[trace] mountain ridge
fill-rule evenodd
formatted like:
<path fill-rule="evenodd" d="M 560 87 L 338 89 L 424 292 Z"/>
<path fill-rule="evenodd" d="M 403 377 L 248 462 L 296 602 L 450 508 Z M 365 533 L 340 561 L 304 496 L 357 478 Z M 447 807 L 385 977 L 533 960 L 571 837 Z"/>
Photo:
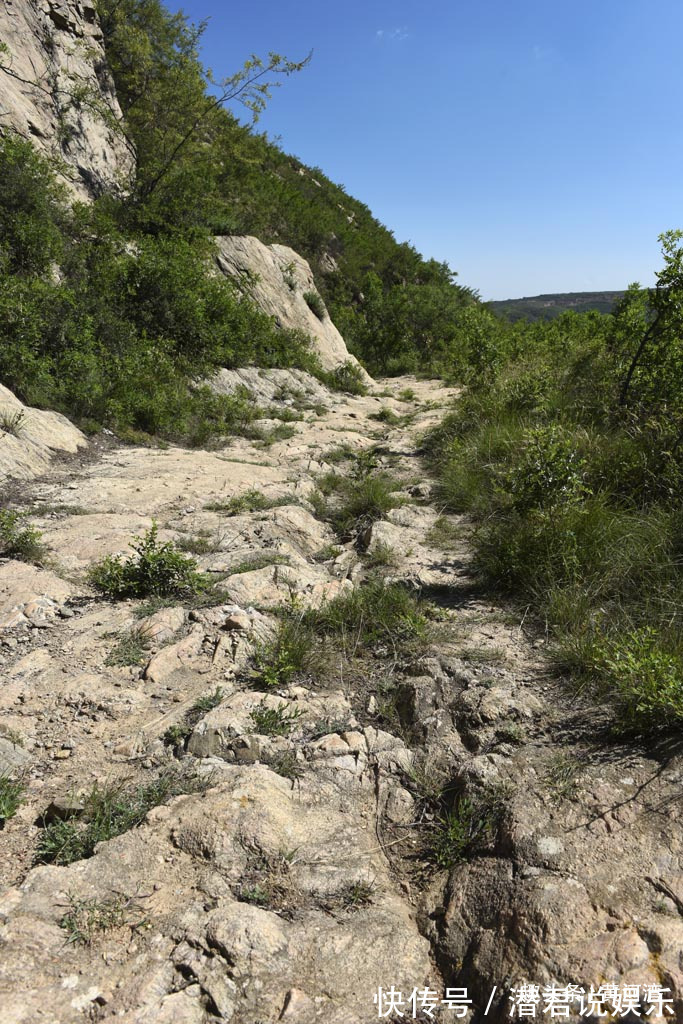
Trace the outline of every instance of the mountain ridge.
<path fill-rule="evenodd" d="M 580 313 L 594 311 L 605 313 L 611 313 L 619 299 L 625 294 L 624 290 L 605 291 L 549 293 L 542 293 L 537 295 L 488 301 L 484 304 L 495 313 L 513 322 L 522 319 L 534 320 L 551 319 L 568 310 Z"/>

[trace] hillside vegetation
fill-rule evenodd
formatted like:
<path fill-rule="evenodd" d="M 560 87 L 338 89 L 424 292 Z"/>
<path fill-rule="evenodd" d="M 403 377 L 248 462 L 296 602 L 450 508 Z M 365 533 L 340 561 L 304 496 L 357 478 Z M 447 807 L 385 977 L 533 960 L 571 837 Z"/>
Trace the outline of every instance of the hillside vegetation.
<path fill-rule="evenodd" d="M 373 372 L 451 366 L 494 322 L 469 290 L 456 286 L 448 266 L 423 259 L 410 245 L 400 245 L 366 208 L 319 172 L 309 170 L 231 114 L 222 103 L 238 99 L 256 119 L 276 78 L 296 73 L 302 66 L 273 54 L 266 62 L 251 58 L 239 72 L 217 84 L 197 57 L 201 31 L 156 0 L 99 0 L 98 13 L 124 119 L 119 122 L 108 109 L 100 114 L 124 139 L 135 159 L 134 183 L 118 194 L 101 194 L 92 205 L 70 205 L 52 166 L 25 142 L 9 134 L 0 140 L 0 268 L 1 380 L 29 404 L 59 409 L 93 430 L 99 425 L 195 440 L 240 429 L 247 412 L 243 402 L 212 396 L 198 383 L 218 367 L 296 365 L 321 374 L 305 337 L 282 330 L 241 296 L 232 283 L 208 274 L 215 234 L 249 234 L 290 245 L 312 261 L 321 294 L 351 348 Z M 100 103 L 76 82 L 72 103 Z"/>
<path fill-rule="evenodd" d="M 442 501 L 448 510 L 471 513 L 476 524 L 473 536 L 479 573 L 487 583 L 536 609 L 553 639 L 555 660 L 593 694 L 606 698 L 620 730 L 638 733 L 679 725 L 683 717 L 683 521 L 680 498 L 683 479 L 683 238 L 679 231 L 662 235 L 664 263 L 655 289 L 647 291 L 631 285 L 611 316 L 565 314 L 547 324 L 500 326 L 498 359 L 492 371 L 472 375 L 467 393 L 429 442 L 439 470 Z"/>
<path fill-rule="evenodd" d="M 595 311 L 602 313 L 612 313 L 618 301 L 625 295 L 623 291 L 551 293 L 536 296 L 494 301 L 490 301 L 485 305 L 496 314 L 512 322 L 522 319 L 534 321 L 552 319 L 567 311 L 579 313 Z"/>
<path fill-rule="evenodd" d="M 213 435 L 246 430 L 253 412 L 244 397 L 215 396 L 200 382 L 218 367 L 297 365 L 323 376 L 304 336 L 280 330 L 223 278 L 207 273 L 215 234 L 248 233 L 291 245 L 311 261 L 325 302 L 353 351 L 375 372 L 422 371 L 469 385 L 463 400 L 431 439 L 446 509 L 470 513 L 477 523 L 475 542 L 482 579 L 533 604 L 555 640 L 556 658 L 618 707 L 620 727 L 637 731 L 683 719 L 683 648 L 681 626 L 683 527 L 680 504 L 683 457 L 683 249 L 675 231 L 662 236 L 664 261 L 655 290 L 631 286 L 610 314 L 565 312 L 548 322 L 501 321 L 454 281 L 452 270 L 397 242 L 364 205 L 236 119 L 221 102 L 240 99 L 256 118 L 264 105 L 273 76 L 294 74 L 303 66 L 272 54 L 266 63 L 252 58 L 238 73 L 217 84 L 198 61 L 200 31 L 156 0 L 98 0 L 105 44 L 125 120 L 118 126 L 136 157 L 136 179 L 126 195 L 103 194 L 90 206 L 68 204 L 51 167 L 27 143 L 9 136 L 0 141 L 0 380 L 31 404 L 61 409 L 87 427 L 109 426 L 203 443 Z"/>

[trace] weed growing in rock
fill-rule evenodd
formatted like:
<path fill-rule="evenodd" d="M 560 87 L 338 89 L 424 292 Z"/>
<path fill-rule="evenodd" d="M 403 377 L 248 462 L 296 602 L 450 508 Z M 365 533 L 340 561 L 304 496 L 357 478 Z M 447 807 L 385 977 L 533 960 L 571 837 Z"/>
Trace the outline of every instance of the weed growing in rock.
<path fill-rule="evenodd" d="M 324 453 L 323 460 L 330 465 L 336 465 L 352 458 L 355 450 L 349 444 L 345 444 L 335 446 Z"/>
<path fill-rule="evenodd" d="M 414 402 L 418 400 L 415 392 L 412 388 L 408 387 L 401 390 L 398 394 L 398 399 L 403 402 Z"/>
<path fill-rule="evenodd" d="M 219 706 L 224 697 L 224 692 L 221 687 L 217 687 L 214 691 L 199 698 L 191 708 L 189 713 L 198 715 L 205 714 Z"/>
<path fill-rule="evenodd" d="M 217 687 L 214 691 L 199 698 L 185 714 L 180 722 L 175 723 L 167 728 L 162 737 L 164 744 L 176 748 L 184 748 L 187 741 L 198 721 L 205 715 L 220 705 L 224 697 L 224 692 L 221 687 Z"/>
<path fill-rule="evenodd" d="M 194 534 L 189 534 L 181 536 L 176 540 L 175 545 L 176 549 L 182 552 L 200 555 L 205 554 L 214 553 L 220 550 L 221 544 L 220 538 L 207 530 L 201 530 Z"/>
<path fill-rule="evenodd" d="M 116 645 L 108 655 L 104 665 L 113 667 L 128 666 L 135 666 L 140 664 L 146 656 L 148 656 L 151 642 L 149 636 L 144 629 L 139 628 L 122 635 Z"/>
<path fill-rule="evenodd" d="M 21 409 L 16 411 L 5 410 L 0 412 L 0 431 L 11 435 L 17 437 L 21 435 L 26 416 L 25 410 Z"/>
<path fill-rule="evenodd" d="M 262 447 L 268 447 L 277 442 L 289 439 L 297 434 L 296 428 L 291 423 L 283 422 L 267 430 L 256 427 L 250 432 L 250 437 Z"/>
<path fill-rule="evenodd" d="M 275 689 L 289 685 L 296 675 L 306 673 L 312 665 L 314 649 L 315 632 L 304 614 L 286 614 L 281 621 L 275 638 L 258 646 L 254 655 L 255 669 L 254 674 L 256 682 L 268 689 Z"/>
<path fill-rule="evenodd" d="M 390 510 L 402 504 L 402 500 L 396 493 L 402 484 L 386 473 L 364 473 L 359 477 L 342 478 L 333 473 L 317 482 L 321 493 L 336 494 L 336 500 L 330 501 L 311 498 L 316 514 L 330 523 L 342 539 L 358 538 L 371 527 L 373 523 L 385 517 Z"/>
<path fill-rule="evenodd" d="M 447 550 L 455 548 L 458 542 L 462 539 L 463 531 L 462 527 L 446 516 L 440 516 L 428 531 L 425 536 L 425 543 L 432 547 L 442 550 Z"/>
<path fill-rule="evenodd" d="M 285 555 L 281 555 L 274 552 L 258 552 L 233 566 L 228 570 L 227 575 L 230 576 L 254 571 L 271 566 L 282 565 L 290 565 L 290 561 Z"/>
<path fill-rule="evenodd" d="M 126 922 L 131 901 L 120 895 L 106 899 L 84 898 L 71 893 L 67 896 L 68 908 L 59 924 L 67 933 L 67 942 L 74 944 L 90 945 L 98 935 L 121 926 Z"/>
<path fill-rule="evenodd" d="M 384 644 L 394 648 L 426 642 L 428 635 L 427 624 L 421 601 L 399 584 L 390 584 L 377 577 L 370 577 L 363 587 L 341 594 L 318 609 L 313 609 L 305 613 L 305 621 L 318 635 L 344 637 L 350 651 Z"/>
<path fill-rule="evenodd" d="M 29 562 L 37 562 L 44 558 L 45 549 L 41 541 L 42 534 L 35 528 L 26 524 L 26 518 L 23 514 L 3 509 L 0 513 L 0 556 L 7 557 Z"/>
<path fill-rule="evenodd" d="M 264 511 L 281 506 L 294 503 L 294 499 L 290 496 L 283 496 L 275 498 L 270 498 L 258 490 L 252 489 L 233 497 L 226 502 L 213 502 L 204 506 L 206 510 L 224 513 L 229 516 L 234 516 L 246 513 Z"/>
<path fill-rule="evenodd" d="M 338 545 L 330 544 L 324 547 L 314 554 L 314 561 L 322 563 L 334 560 L 342 554 L 344 549 Z"/>
<path fill-rule="evenodd" d="M 239 900 L 276 910 L 291 909 L 299 900 L 301 895 L 295 887 L 290 874 L 294 853 L 282 850 L 278 853 L 267 853 L 259 848 L 254 847 L 248 850 L 249 862 L 247 869 L 240 882 L 236 895 Z"/>
<path fill-rule="evenodd" d="M 90 583 L 104 595 L 114 600 L 150 596 L 169 597 L 184 597 L 195 594 L 207 588 L 207 579 L 197 571 L 196 560 L 187 557 L 177 550 L 173 542 L 161 542 L 157 540 L 158 528 L 156 522 L 145 534 L 135 539 L 130 546 L 135 553 L 134 557 L 125 559 L 120 556 L 109 556 L 92 567 L 88 575 Z"/>
<path fill-rule="evenodd" d="M 489 787 L 476 795 L 458 797 L 452 807 L 440 818 L 432 836 L 431 851 L 434 862 L 441 868 L 451 868 L 461 861 L 470 858 L 490 845 L 495 836 L 508 794 L 503 788 Z"/>
<path fill-rule="evenodd" d="M 435 862 L 440 868 L 450 868 L 462 860 L 464 860 L 476 841 L 483 836 L 487 836 L 490 830 L 490 824 L 486 816 L 479 815 L 471 799 L 464 797 L 459 799 L 455 807 L 441 818 L 434 834 L 432 851 Z"/>
<path fill-rule="evenodd" d="M 318 293 L 313 291 L 308 291 L 303 293 L 303 297 L 309 308 L 320 321 L 324 320 L 326 313 L 325 305 L 322 299 Z"/>
<path fill-rule="evenodd" d="M 356 364 L 349 361 L 338 367 L 333 371 L 320 375 L 321 379 L 332 389 L 354 395 L 361 396 L 366 395 L 368 390 L 362 369 Z"/>
<path fill-rule="evenodd" d="M 496 729 L 496 737 L 499 742 L 519 745 L 525 743 L 525 730 L 517 722 L 506 722 Z"/>
<path fill-rule="evenodd" d="M 297 780 L 302 776 L 304 769 L 302 764 L 297 758 L 295 751 L 291 750 L 287 750 L 281 754 L 266 760 L 268 767 L 278 774 L 293 781 Z"/>
<path fill-rule="evenodd" d="M 293 726 L 303 714 L 302 709 L 289 708 L 285 703 L 276 708 L 270 707 L 263 700 L 250 714 L 256 730 L 259 734 L 273 736 L 288 736 Z"/>
<path fill-rule="evenodd" d="M 389 407 L 384 405 L 377 413 L 370 414 L 371 419 L 394 426 L 400 424 L 402 421 L 402 417 Z"/>
<path fill-rule="evenodd" d="M 578 782 L 583 770 L 583 766 L 576 756 L 562 752 L 555 755 L 548 764 L 544 777 L 545 782 L 555 799 L 573 799 L 578 791 Z"/>
<path fill-rule="evenodd" d="M 372 904 L 375 887 L 373 883 L 359 880 L 347 883 L 334 893 L 321 898 L 321 904 L 326 911 L 344 910 L 351 913 L 355 912 Z"/>
<path fill-rule="evenodd" d="M 395 568 L 399 562 L 398 554 L 392 546 L 384 542 L 380 542 L 372 546 L 365 559 L 365 566 L 370 569 L 383 568 Z"/>
<path fill-rule="evenodd" d="M 13 817 L 21 804 L 24 791 L 24 788 L 21 782 L 14 780 L 8 775 L 0 775 L 0 830 L 4 825 L 5 821 Z"/>
<path fill-rule="evenodd" d="M 194 776 L 167 771 L 147 786 L 131 787 L 122 783 L 102 785 L 95 784 L 84 800 L 84 809 L 79 820 L 56 821 L 45 826 L 40 836 L 36 853 L 36 863 L 64 865 L 92 856 L 97 844 L 115 837 L 140 824 L 150 810 L 174 796 L 186 793 L 203 791 L 208 784 Z"/>

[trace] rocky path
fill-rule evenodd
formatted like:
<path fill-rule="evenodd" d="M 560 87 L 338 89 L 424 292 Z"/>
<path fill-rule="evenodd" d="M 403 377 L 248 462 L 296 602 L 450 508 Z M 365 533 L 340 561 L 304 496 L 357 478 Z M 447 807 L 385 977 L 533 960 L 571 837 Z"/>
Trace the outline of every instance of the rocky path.
<path fill-rule="evenodd" d="M 546 670 L 542 637 L 525 626 L 525 613 L 491 604 L 473 586 L 465 522 L 439 514 L 419 451 L 419 440 L 455 395 L 437 382 L 402 378 L 381 383 L 367 398 L 333 395 L 300 373 L 246 371 L 222 376 L 224 391 L 245 383 L 271 419 L 262 423 L 265 441 L 238 439 L 218 451 L 106 446 L 97 458 L 73 456 L 15 495 L 42 533 L 49 555 L 38 566 L 10 560 L 0 564 L 0 769 L 23 781 L 23 803 L 0 832 L 0 1003 L 2 1024 L 58 1024 L 115 1018 L 131 1024 L 208 1024 L 212 1021 L 359 1024 L 378 1019 L 378 987 L 403 993 L 388 1019 L 509 1020 L 509 990 L 524 981 L 540 986 L 537 1020 L 551 1019 L 542 998 L 549 985 L 646 985 L 672 989 L 674 1014 L 618 1019 L 683 1020 L 683 950 L 680 799 L 683 761 L 676 750 L 615 747 L 593 706 L 571 698 Z M 277 609 L 319 607 L 367 585 L 379 573 L 423 598 L 430 632 L 421 646 L 381 644 L 361 655 L 351 637 L 319 649 L 317 671 L 302 673 L 285 686 L 256 687 L 252 666 L 277 628 Z M 103 601 L 85 581 L 87 568 L 157 522 L 161 540 L 174 540 L 220 583 L 220 597 L 154 608 L 147 601 Z M 101 793 L 159 792 L 143 822 L 98 845 L 93 855 L 64 866 L 35 866 L 48 823 L 80 821 L 94 788 Z M 362 451 L 367 465 L 396 476 L 404 500 L 354 542 L 338 537 L 310 499 L 326 472 L 351 473 Z M 468 988 L 466 1013 L 443 1002 L 444 986 Z M 566 1019 L 600 1020 L 598 1004 L 582 1014 L 577 1001 Z"/>

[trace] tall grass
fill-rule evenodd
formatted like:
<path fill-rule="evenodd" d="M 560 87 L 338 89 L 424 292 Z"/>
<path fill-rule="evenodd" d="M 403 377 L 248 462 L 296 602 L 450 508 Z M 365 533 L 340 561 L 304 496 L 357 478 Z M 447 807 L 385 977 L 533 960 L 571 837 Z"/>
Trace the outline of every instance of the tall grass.
<path fill-rule="evenodd" d="M 683 718 L 683 519 L 680 496 L 683 474 L 680 425 L 668 409 L 617 408 L 609 348 L 600 338 L 567 338 L 563 349 L 544 353 L 554 372 L 534 373 L 523 359 L 512 359 L 495 380 L 473 386 L 457 407 L 426 440 L 426 450 L 439 475 L 438 496 L 446 510 L 469 514 L 474 522 L 475 565 L 483 582 L 490 588 L 532 604 L 551 635 L 556 664 L 614 709 L 617 729 L 638 734 L 678 725 Z"/>

